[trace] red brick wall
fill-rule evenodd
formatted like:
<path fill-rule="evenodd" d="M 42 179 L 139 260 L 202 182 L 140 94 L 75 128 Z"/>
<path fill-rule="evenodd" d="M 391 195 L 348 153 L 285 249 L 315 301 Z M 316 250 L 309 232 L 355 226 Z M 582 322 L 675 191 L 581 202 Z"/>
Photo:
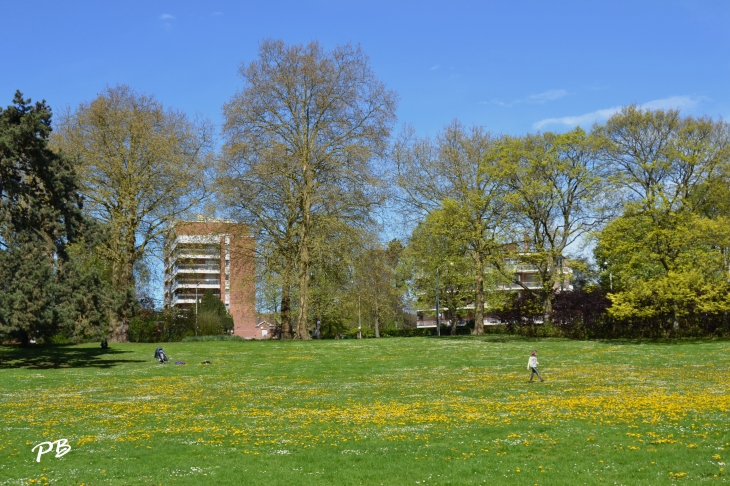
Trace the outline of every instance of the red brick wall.
<path fill-rule="evenodd" d="M 255 246 L 253 238 L 231 235 L 230 240 L 230 312 L 234 321 L 234 335 L 240 336 L 244 338 L 257 338 L 257 333 L 255 315 L 255 265 L 254 254 Z"/>

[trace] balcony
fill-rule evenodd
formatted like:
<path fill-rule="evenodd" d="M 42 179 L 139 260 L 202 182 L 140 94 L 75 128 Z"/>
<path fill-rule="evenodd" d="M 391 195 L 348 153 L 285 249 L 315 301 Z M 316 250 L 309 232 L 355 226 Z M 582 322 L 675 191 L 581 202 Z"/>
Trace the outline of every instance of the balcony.
<path fill-rule="evenodd" d="M 220 289 L 220 279 L 181 279 L 175 281 L 172 286 L 171 289 L 172 292 L 179 288 L 190 289 L 200 289 L 202 293 L 207 289 Z"/>
<path fill-rule="evenodd" d="M 173 269 L 173 274 L 178 273 L 220 273 L 221 269 L 220 265 L 208 264 L 177 264 Z"/>
<path fill-rule="evenodd" d="M 185 258 L 206 258 L 215 257 L 220 258 L 221 254 L 220 249 L 210 249 L 188 248 L 178 248 L 173 257 L 176 259 Z"/>
<path fill-rule="evenodd" d="M 517 283 L 511 283 L 509 284 L 501 284 L 496 286 L 497 290 L 509 291 L 518 290 L 524 290 L 523 286 Z M 542 288 L 542 284 L 539 282 L 521 282 L 524 286 L 531 290 L 536 290 Z"/>
<path fill-rule="evenodd" d="M 508 271 L 515 273 L 537 273 L 538 269 L 535 265 L 527 264 L 515 264 L 507 266 Z"/>
<path fill-rule="evenodd" d="M 202 299 L 203 293 L 201 292 L 196 295 L 195 293 L 187 293 L 175 294 L 172 299 L 172 305 L 181 304 L 195 304 L 196 300 L 199 302 Z M 214 294 L 216 298 L 220 298 L 219 294 Z"/>
<path fill-rule="evenodd" d="M 193 287 L 196 285 L 213 285 L 220 286 L 220 279 L 203 278 L 205 279 L 178 279 L 176 282 L 177 285 L 192 285 Z"/>

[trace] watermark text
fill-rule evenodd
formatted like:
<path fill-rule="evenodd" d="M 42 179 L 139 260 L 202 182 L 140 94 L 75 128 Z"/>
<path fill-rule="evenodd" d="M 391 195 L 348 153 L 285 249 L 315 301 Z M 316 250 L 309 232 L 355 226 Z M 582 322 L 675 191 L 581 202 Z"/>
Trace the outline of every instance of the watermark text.
<path fill-rule="evenodd" d="M 33 447 L 32 451 L 34 452 L 38 449 L 37 457 L 36 461 L 40 463 L 42 455 L 52 451 L 55 444 L 56 448 L 56 453 L 55 457 L 59 458 L 66 454 L 71 450 L 71 446 L 68 443 L 67 439 L 60 439 L 53 442 L 42 442 Z"/>

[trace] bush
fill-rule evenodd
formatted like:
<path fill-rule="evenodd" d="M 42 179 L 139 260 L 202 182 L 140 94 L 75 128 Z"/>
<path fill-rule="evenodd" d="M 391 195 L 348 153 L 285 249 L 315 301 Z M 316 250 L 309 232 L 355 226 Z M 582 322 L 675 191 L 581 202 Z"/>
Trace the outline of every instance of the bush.
<path fill-rule="evenodd" d="M 436 328 L 424 328 L 410 327 L 408 328 L 386 328 L 380 330 L 380 337 L 386 338 L 393 337 L 423 337 L 436 336 Z M 457 326 L 456 331 L 456 335 L 470 335 L 472 331 L 469 326 Z M 367 328 L 362 328 L 362 338 L 374 338 L 374 330 Z M 356 338 L 358 331 L 356 327 L 343 333 L 342 336 L 348 338 Z M 449 336 L 451 332 L 450 326 L 443 324 L 441 326 L 441 336 Z"/>
<path fill-rule="evenodd" d="M 381 337 L 419 337 L 430 336 L 435 334 L 435 329 L 429 328 L 417 328 L 400 328 L 399 329 L 391 328 L 384 329 L 380 332 Z"/>
<path fill-rule="evenodd" d="M 240 336 L 226 335 L 204 335 L 202 336 L 188 336 L 183 338 L 181 342 L 199 342 L 222 341 L 247 341 Z"/>
<path fill-rule="evenodd" d="M 144 342 L 158 342 L 157 323 L 156 316 L 135 316 L 130 320 L 127 335 L 128 341 L 137 343 Z"/>
<path fill-rule="evenodd" d="M 150 312 L 133 317 L 130 321 L 127 335 L 130 342 L 146 342 L 150 343 L 179 341 L 187 336 L 191 336 L 195 334 L 195 315 L 191 316 L 186 314 L 173 314 L 169 312 Z"/>
<path fill-rule="evenodd" d="M 215 313 L 206 311 L 204 312 L 199 312 L 196 319 L 196 328 L 198 336 L 211 336 L 224 335 L 226 330 L 220 316 Z"/>

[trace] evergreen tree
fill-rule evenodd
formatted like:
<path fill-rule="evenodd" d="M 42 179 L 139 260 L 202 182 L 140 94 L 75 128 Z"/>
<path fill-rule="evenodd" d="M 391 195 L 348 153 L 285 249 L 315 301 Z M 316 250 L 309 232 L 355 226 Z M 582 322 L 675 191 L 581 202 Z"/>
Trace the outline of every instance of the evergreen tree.
<path fill-rule="evenodd" d="M 199 335 L 213 335 L 226 334 L 233 329 L 233 320 L 226 308 L 224 303 L 210 290 L 206 290 L 203 295 L 198 305 L 196 318 L 197 322 L 197 327 Z"/>
<path fill-rule="evenodd" d="M 92 224 L 84 218 L 74 170 L 69 161 L 47 148 L 51 129 L 51 110 L 44 101 L 33 104 L 18 91 L 11 105 L 5 109 L 0 108 L 0 334 L 28 343 L 31 338 L 47 338 L 60 331 L 75 337 L 99 331 L 104 321 L 104 300 L 99 272 L 88 268 L 83 272 L 82 258 L 70 258 L 74 248 L 80 257 L 86 244 L 81 234 Z"/>

